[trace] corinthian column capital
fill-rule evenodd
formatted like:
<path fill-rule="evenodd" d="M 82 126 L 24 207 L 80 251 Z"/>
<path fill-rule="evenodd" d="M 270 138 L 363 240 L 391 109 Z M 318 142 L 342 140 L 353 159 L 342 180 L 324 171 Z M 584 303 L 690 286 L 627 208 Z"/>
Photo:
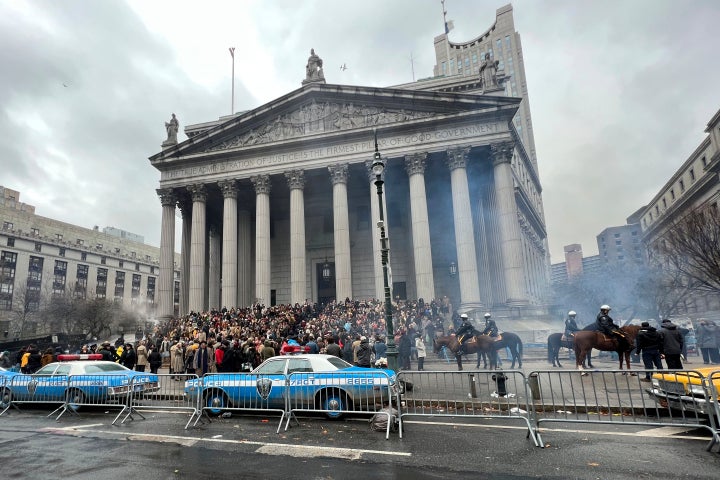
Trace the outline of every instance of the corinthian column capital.
<path fill-rule="evenodd" d="M 177 197 L 173 189 L 169 188 L 164 189 L 157 189 L 156 191 L 160 199 L 162 206 L 174 206 L 177 200 Z"/>
<path fill-rule="evenodd" d="M 251 177 L 251 181 L 255 189 L 256 194 L 270 194 L 271 188 L 270 178 L 269 175 L 259 175 Z"/>
<path fill-rule="evenodd" d="M 514 141 L 506 141 L 491 144 L 491 153 L 493 161 L 493 166 L 503 163 L 510 163 L 512 158 L 514 147 Z"/>
<path fill-rule="evenodd" d="M 470 147 L 461 147 L 459 148 L 448 149 L 446 153 L 447 153 L 446 163 L 450 170 L 452 171 L 459 168 L 466 168 L 469 157 Z"/>
<path fill-rule="evenodd" d="M 331 180 L 333 185 L 340 183 L 347 183 L 348 175 L 348 164 L 340 164 L 336 165 L 327 166 L 330 173 Z"/>
<path fill-rule="evenodd" d="M 205 184 L 196 184 L 187 186 L 187 188 L 190 193 L 193 202 L 205 202 L 207 198 L 207 190 Z"/>
<path fill-rule="evenodd" d="M 285 176 L 287 180 L 290 189 L 304 189 L 305 182 L 304 175 L 304 170 L 292 170 L 294 171 L 285 172 Z"/>
<path fill-rule="evenodd" d="M 236 180 L 226 180 L 224 181 L 219 181 L 218 184 L 222 193 L 224 198 L 237 198 L 239 189 Z"/>
<path fill-rule="evenodd" d="M 405 157 L 405 167 L 408 175 L 410 176 L 414 174 L 424 174 L 428 154 L 425 152 L 407 155 Z"/>

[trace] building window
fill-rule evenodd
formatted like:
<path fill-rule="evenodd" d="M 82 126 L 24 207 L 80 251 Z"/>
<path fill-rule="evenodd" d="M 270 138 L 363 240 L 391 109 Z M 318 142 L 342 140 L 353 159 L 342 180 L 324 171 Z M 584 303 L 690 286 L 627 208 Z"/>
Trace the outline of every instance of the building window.
<path fill-rule="evenodd" d="M 441 74 L 444 75 L 446 74 L 446 62 L 442 62 L 441 65 Z"/>
<path fill-rule="evenodd" d="M 124 292 L 125 272 L 117 271 L 116 274 L 115 285 L 114 296 L 115 300 L 121 300 L 124 296 Z"/>
<path fill-rule="evenodd" d="M 684 182 L 685 181 L 681 180 L 680 179 L 679 184 L 681 192 L 682 194 L 685 190 L 685 187 Z"/>
<path fill-rule="evenodd" d="M 40 295 L 43 272 L 44 259 L 41 257 L 37 257 L 31 256 L 29 264 L 27 281 L 26 286 L 27 286 L 25 302 L 27 311 L 38 311 L 40 306 Z"/>
<path fill-rule="evenodd" d="M 689 171 L 689 174 L 692 182 L 694 182 L 696 178 L 695 176 L 694 169 L 691 168 Z"/>
<path fill-rule="evenodd" d="M 13 230 L 14 226 L 15 225 L 11 222 L 4 221 L 2 229 L 5 230 Z"/>
<path fill-rule="evenodd" d="M 115 246 L 114 251 L 117 254 L 121 253 L 120 252 L 120 248 L 116 247 Z"/>
<path fill-rule="evenodd" d="M 614 236 L 614 238 L 619 238 L 622 236 L 618 233 L 616 233 L 612 236 Z"/>
<path fill-rule="evenodd" d="M 63 239 L 63 235 L 61 234 L 55 234 L 55 237 L 57 241 L 62 241 Z"/>
<path fill-rule="evenodd" d="M 76 279 L 74 291 L 74 296 L 77 298 L 85 298 L 87 289 L 88 271 L 89 269 L 87 265 L 78 264 L 77 266 Z"/>
<path fill-rule="evenodd" d="M 119 268 L 124 268 L 124 261 L 120 260 L 119 263 Z"/>
<path fill-rule="evenodd" d="M 87 253 L 85 252 L 81 252 L 81 261 L 87 261 Z"/>
<path fill-rule="evenodd" d="M 676 196 L 674 190 L 675 189 L 672 189 L 670 191 L 671 199 L 673 202 L 676 198 Z"/>
<path fill-rule="evenodd" d="M 615 241 L 615 245 L 618 246 L 622 245 L 622 240 L 618 239 L 616 240 Z"/>
<path fill-rule="evenodd" d="M 77 238 L 76 243 L 79 246 L 83 246 L 84 244 L 84 240 L 82 239 L 78 239 Z"/>
<path fill-rule="evenodd" d="M 55 260 L 54 277 L 52 290 L 52 294 L 56 296 L 61 295 L 65 293 L 66 281 L 67 265 L 66 261 Z"/>
<path fill-rule="evenodd" d="M 99 243 L 97 244 L 96 245 L 96 249 L 101 250 L 103 249 L 103 244 Z"/>
<path fill-rule="evenodd" d="M 141 264 L 137 263 L 135 265 L 135 271 L 140 271 L 140 265 Z"/>
<path fill-rule="evenodd" d="M 657 205 L 655 205 L 655 211 L 656 215 L 660 216 L 659 215 L 659 206 Z"/>
<path fill-rule="evenodd" d="M 7 246 L 10 247 L 14 247 L 15 245 L 15 238 L 11 237 L 8 237 L 7 240 Z"/>
<path fill-rule="evenodd" d="M 667 202 L 665 198 L 662 199 L 663 207 L 665 210 L 667 207 Z"/>
<path fill-rule="evenodd" d="M 42 250 L 42 244 L 38 242 L 36 242 L 34 246 L 34 250 L 37 252 L 41 252 Z"/>
<path fill-rule="evenodd" d="M 0 310 L 11 310 L 13 301 L 14 285 L 17 257 L 17 253 L 6 251 L 2 251 L 0 254 Z"/>
<path fill-rule="evenodd" d="M 108 259 L 104 256 L 102 257 L 101 258 L 100 263 L 104 265 L 106 264 L 107 260 Z"/>
<path fill-rule="evenodd" d="M 705 156 L 703 156 L 701 160 L 702 162 L 703 167 L 705 168 L 707 165 L 707 160 Z"/>
<path fill-rule="evenodd" d="M 155 281 L 156 281 L 155 277 L 148 277 L 147 280 L 147 287 L 146 294 L 147 302 L 150 304 L 154 304 L 155 290 Z"/>
<path fill-rule="evenodd" d="M 478 63 L 478 59 L 477 54 L 478 53 L 474 52 L 472 54 L 472 62 L 473 64 L 477 64 Z"/>
<path fill-rule="evenodd" d="M 97 298 L 106 298 L 107 284 L 107 276 L 108 270 L 105 268 L 97 268 L 96 287 L 96 294 Z"/>
<path fill-rule="evenodd" d="M 511 39 L 510 35 L 506 35 L 505 40 L 506 47 L 509 49 L 511 46 Z"/>
<path fill-rule="evenodd" d="M 32 228 L 31 229 L 31 234 L 34 236 L 38 236 L 40 233 L 39 229 L 34 227 Z"/>

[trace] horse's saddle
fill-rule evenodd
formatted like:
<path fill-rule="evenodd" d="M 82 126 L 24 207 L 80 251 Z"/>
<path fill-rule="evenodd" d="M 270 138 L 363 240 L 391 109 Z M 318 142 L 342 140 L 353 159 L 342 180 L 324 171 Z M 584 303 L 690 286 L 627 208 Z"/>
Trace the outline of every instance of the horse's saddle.
<path fill-rule="evenodd" d="M 502 333 L 499 332 L 497 337 L 490 337 L 496 342 L 501 341 L 503 338 Z M 484 336 L 488 336 L 490 335 L 486 335 Z"/>

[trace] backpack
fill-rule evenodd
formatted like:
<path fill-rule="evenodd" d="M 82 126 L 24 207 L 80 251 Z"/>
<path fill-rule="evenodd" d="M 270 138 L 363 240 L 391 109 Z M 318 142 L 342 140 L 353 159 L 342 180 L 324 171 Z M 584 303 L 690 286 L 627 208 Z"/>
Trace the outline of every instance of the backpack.
<path fill-rule="evenodd" d="M 398 415 L 398 411 L 392 407 L 388 406 L 375 413 L 369 421 L 371 430 L 384 432 L 387 431 L 388 423 L 388 419 L 391 419 L 390 431 L 394 432 L 398 431 L 399 423 L 397 415 Z"/>

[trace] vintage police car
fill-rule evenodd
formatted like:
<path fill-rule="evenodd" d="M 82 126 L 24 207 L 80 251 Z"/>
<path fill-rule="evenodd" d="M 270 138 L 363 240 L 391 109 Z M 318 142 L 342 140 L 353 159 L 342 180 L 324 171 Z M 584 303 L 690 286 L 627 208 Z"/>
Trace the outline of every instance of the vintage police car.
<path fill-rule="evenodd" d="M 665 373 L 660 372 L 653 375 L 651 383 L 652 387 L 646 390 L 647 395 L 658 403 L 661 407 L 707 415 L 713 413 L 713 405 L 706 400 L 705 385 L 709 386 L 708 398 L 720 401 L 720 374 L 716 374 L 710 379 L 711 373 L 720 371 L 718 366 L 705 367 L 690 371 L 669 372 Z"/>
<path fill-rule="evenodd" d="M 299 354 L 270 358 L 249 373 L 233 373 L 209 374 L 202 378 L 189 380 L 185 384 L 185 394 L 192 399 L 201 401 L 201 407 L 211 414 L 220 414 L 224 409 L 271 410 L 299 409 L 324 411 L 329 418 L 337 418 L 347 411 L 373 410 L 376 404 L 386 404 L 393 401 L 398 389 L 396 374 L 391 370 L 356 367 L 335 356 L 320 354 Z"/>
<path fill-rule="evenodd" d="M 132 391 L 146 393 L 159 390 L 158 375 L 134 371 L 116 363 L 108 361 L 101 361 L 102 355 L 58 355 L 58 362 L 50 363 L 31 375 L 7 371 L 0 372 L 0 409 L 5 409 L 11 401 L 39 403 L 61 403 L 68 402 L 70 408 L 76 409 L 78 404 L 102 404 L 126 401 Z"/>

